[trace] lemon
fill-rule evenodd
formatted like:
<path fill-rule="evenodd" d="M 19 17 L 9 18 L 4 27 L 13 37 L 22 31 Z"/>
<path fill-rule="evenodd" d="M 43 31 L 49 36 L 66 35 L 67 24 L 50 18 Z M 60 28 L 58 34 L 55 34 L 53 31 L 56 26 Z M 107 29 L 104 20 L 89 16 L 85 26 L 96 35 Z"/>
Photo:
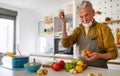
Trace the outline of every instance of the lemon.
<path fill-rule="evenodd" d="M 79 73 L 83 71 L 83 70 L 82 66 L 76 66 L 75 69 L 77 73 Z"/>
<path fill-rule="evenodd" d="M 77 63 L 78 66 L 83 66 L 84 64 L 85 63 L 81 60 L 80 59 Z"/>

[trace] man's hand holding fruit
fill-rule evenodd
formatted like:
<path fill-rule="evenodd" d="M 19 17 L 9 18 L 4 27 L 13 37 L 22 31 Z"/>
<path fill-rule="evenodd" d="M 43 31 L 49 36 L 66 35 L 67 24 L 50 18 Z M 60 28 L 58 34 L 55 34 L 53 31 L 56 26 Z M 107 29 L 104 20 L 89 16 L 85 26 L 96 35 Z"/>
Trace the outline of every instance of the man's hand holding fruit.
<path fill-rule="evenodd" d="M 82 57 L 86 58 L 89 62 L 90 61 L 100 58 L 100 54 L 96 52 L 94 52 L 90 50 L 86 49 L 82 50 Z"/>

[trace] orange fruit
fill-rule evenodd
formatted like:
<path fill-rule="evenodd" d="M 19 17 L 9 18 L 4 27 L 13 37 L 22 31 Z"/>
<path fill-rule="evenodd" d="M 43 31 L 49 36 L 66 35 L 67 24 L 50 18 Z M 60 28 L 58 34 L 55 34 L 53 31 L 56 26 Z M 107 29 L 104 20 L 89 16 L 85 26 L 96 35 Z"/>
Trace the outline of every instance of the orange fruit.
<path fill-rule="evenodd" d="M 85 57 L 87 56 L 87 50 L 82 50 L 82 56 Z"/>

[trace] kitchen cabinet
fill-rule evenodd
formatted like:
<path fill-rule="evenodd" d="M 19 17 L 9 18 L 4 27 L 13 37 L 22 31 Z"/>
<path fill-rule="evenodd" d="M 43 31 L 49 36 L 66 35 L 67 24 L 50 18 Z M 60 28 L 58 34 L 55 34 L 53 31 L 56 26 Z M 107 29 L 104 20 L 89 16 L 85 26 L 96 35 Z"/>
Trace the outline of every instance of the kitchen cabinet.
<path fill-rule="evenodd" d="M 67 32 L 71 31 L 73 27 L 73 13 L 67 13 L 69 14 L 65 14 L 66 20 L 66 28 Z M 57 16 L 55 17 L 54 18 L 54 32 L 56 33 L 57 32 L 61 32 L 62 30 L 62 26 L 60 21 Z"/>
<path fill-rule="evenodd" d="M 108 67 L 109 69 L 120 70 L 120 57 L 116 58 L 118 59 L 113 60 L 109 60 L 108 63 Z"/>
<path fill-rule="evenodd" d="M 38 39 L 37 43 L 39 44 L 37 44 L 38 50 L 37 51 L 39 54 L 44 53 L 42 54 L 47 53 L 53 53 L 54 43 L 53 45 L 54 40 L 54 36 L 53 27 L 53 23 L 47 23 L 49 24 L 45 23 L 41 22 L 43 21 L 39 21 L 38 24 Z"/>
<path fill-rule="evenodd" d="M 52 34 L 53 32 L 53 23 L 47 23 L 49 24 L 45 23 L 41 22 L 43 21 L 39 21 L 38 24 L 38 36 L 40 36 L 42 34 Z"/>
<path fill-rule="evenodd" d="M 38 35 L 42 34 L 40 33 L 44 34 L 48 34 L 57 33 L 62 31 L 62 26 L 60 21 L 57 16 L 55 16 L 53 22 L 54 23 L 46 24 L 41 21 L 38 22 Z M 66 28 L 68 32 L 72 30 L 73 26 L 73 13 L 67 13 L 66 15 L 65 13 L 66 21 Z"/>
<path fill-rule="evenodd" d="M 38 26 L 38 51 L 45 53 L 54 53 L 54 52 L 56 48 L 54 45 L 55 45 L 55 41 L 57 41 L 54 39 L 58 38 L 61 39 L 61 35 L 62 27 L 60 26 L 62 26 L 60 21 L 57 16 L 54 16 L 53 21 L 53 23 L 47 24 L 46 24 L 41 21 L 39 21 Z M 73 13 L 67 13 L 66 15 L 65 13 L 66 19 L 67 34 L 68 33 L 70 33 L 71 29 L 72 31 L 73 25 Z"/>

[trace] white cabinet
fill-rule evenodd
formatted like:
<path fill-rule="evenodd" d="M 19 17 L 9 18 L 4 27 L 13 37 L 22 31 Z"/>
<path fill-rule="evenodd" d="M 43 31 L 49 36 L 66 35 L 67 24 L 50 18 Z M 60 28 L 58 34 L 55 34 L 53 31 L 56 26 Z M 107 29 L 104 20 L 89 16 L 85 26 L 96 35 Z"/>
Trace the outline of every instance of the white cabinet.
<path fill-rule="evenodd" d="M 53 53 L 54 43 L 53 44 L 54 40 L 54 36 L 53 27 L 53 23 L 49 24 L 46 24 L 42 22 L 39 22 L 38 25 L 38 52 L 39 54 L 44 53 Z"/>
<path fill-rule="evenodd" d="M 65 15 L 66 21 L 66 28 L 67 32 L 71 31 L 71 30 L 73 27 L 73 13 L 69 13 Z M 60 20 L 59 21 L 58 17 L 54 17 L 54 32 L 61 32 L 62 30 L 62 26 Z"/>
<path fill-rule="evenodd" d="M 108 64 L 108 69 L 119 70 L 120 70 L 120 58 L 118 58 L 114 60 L 109 60 L 107 66 Z"/>

